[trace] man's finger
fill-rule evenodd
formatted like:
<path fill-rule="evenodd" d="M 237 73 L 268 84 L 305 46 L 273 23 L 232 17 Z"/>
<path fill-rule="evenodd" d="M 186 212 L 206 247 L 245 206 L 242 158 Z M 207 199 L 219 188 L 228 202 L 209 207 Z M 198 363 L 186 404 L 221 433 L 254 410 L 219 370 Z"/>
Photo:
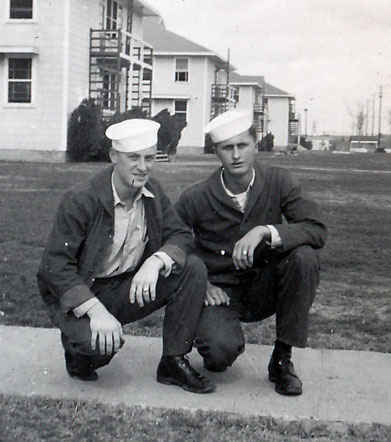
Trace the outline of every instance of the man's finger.
<path fill-rule="evenodd" d="M 94 352 L 96 348 L 97 335 L 97 331 L 96 330 L 92 330 L 91 339 L 91 347 Z"/>
<path fill-rule="evenodd" d="M 114 348 L 114 352 L 118 352 L 120 348 L 120 336 L 119 331 L 117 331 L 113 333 Z"/>
<path fill-rule="evenodd" d="M 155 301 L 156 297 L 156 284 L 151 284 L 150 288 L 150 292 L 151 300 L 154 301 Z"/>
<path fill-rule="evenodd" d="M 107 335 L 106 336 L 106 354 L 109 355 L 113 353 L 113 334 L 111 333 Z"/>
<path fill-rule="evenodd" d="M 210 294 L 208 297 L 208 301 L 209 305 L 213 305 L 211 306 L 215 305 L 215 302 L 212 296 Z"/>
<path fill-rule="evenodd" d="M 99 341 L 99 350 L 101 355 L 105 355 L 106 353 L 106 338 L 104 334 L 103 333 L 99 333 L 98 335 Z"/>
<path fill-rule="evenodd" d="M 148 286 L 144 286 L 142 290 L 142 295 L 145 302 L 145 303 L 149 303 L 150 301 L 150 291 Z"/>
<path fill-rule="evenodd" d="M 136 297 L 136 288 L 132 282 L 130 289 L 129 294 L 130 303 L 133 304 L 135 303 Z"/>
<path fill-rule="evenodd" d="M 123 336 L 123 332 L 121 324 L 119 323 L 118 329 L 119 335 L 120 341 Z"/>
<path fill-rule="evenodd" d="M 248 262 L 250 267 L 254 266 L 253 265 L 254 251 L 254 250 L 255 249 L 251 248 L 248 251 Z"/>
<path fill-rule="evenodd" d="M 136 296 L 137 302 L 140 307 L 143 307 L 144 305 L 143 297 L 142 293 L 142 289 L 141 287 L 137 287 L 136 290 Z"/>

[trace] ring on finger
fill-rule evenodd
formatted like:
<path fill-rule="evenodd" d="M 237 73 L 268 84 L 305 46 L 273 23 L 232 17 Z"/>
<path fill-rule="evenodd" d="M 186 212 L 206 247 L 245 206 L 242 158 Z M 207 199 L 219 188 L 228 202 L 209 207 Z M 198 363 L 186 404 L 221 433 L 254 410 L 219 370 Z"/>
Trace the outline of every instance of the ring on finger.
<path fill-rule="evenodd" d="M 247 255 L 248 254 L 247 250 L 243 250 L 242 253 L 243 255 Z"/>
<path fill-rule="evenodd" d="M 144 287 L 142 291 L 144 292 L 148 292 L 150 290 L 148 288 Z"/>

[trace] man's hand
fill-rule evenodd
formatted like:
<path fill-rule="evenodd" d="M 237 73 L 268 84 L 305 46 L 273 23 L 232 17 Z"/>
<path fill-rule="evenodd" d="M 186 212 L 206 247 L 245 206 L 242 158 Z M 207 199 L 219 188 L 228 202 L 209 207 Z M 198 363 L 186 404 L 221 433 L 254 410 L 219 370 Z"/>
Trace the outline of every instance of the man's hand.
<path fill-rule="evenodd" d="M 156 299 L 156 286 L 158 279 L 160 270 L 165 266 L 162 260 L 155 256 L 151 256 L 144 262 L 134 277 L 131 284 L 129 295 L 130 303 L 134 303 L 137 302 L 140 307 L 144 307 L 144 302 L 147 303 Z"/>
<path fill-rule="evenodd" d="M 205 306 L 225 305 L 229 305 L 230 303 L 230 299 L 228 295 L 219 287 L 216 286 L 212 284 L 208 281 L 207 283 L 207 287 L 206 298 L 204 302 Z"/>
<path fill-rule="evenodd" d="M 269 228 L 265 226 L 256 226 L 245 235 L 235 244 L 232 256 L 236 270 L 250 268 L 253 266 L 254 252 L 256 247 L 260 244 L 263 239 L 270 239 L 271 234 Z"/>
<path fill-rule="evenodd" d="M 91 339 L 91 346 L 94 351 L 98 342 L 100 355 L 109 355 L 115 353 L 120 350 L 121 339 L 123 333 L 121 323 L 105 308 L 103 304 L 98 303 L 87 312 L 88 316 L 90 317 Z"/>

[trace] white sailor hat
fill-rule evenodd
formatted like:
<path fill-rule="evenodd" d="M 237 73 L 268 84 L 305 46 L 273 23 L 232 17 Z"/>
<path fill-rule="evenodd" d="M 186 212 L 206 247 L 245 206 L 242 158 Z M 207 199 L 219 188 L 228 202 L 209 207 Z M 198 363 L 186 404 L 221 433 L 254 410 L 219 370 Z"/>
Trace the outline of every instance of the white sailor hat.
<path fill-rule="evenodd" d="M 158 136 L 157 136 L 160 124 L 154 121 L 147 119 L 129 119 L 112 125 L 108 127 L 105 133 L 108 138 L 112 140 L 112 148 L 118 151 L 129 153 L 136 152 L 151 147 L 157 144 Z"/>
<path fill-rule="evenodd" d="M 205 133 L 209 135 L 214 143 L 219 143 L 239 134 L 244 132 L 250 128 L 253 123 L 253 118 L 252 113 L 236 109 L 224 112 L 216 117 L 208 123 L 205 129 Z"/>

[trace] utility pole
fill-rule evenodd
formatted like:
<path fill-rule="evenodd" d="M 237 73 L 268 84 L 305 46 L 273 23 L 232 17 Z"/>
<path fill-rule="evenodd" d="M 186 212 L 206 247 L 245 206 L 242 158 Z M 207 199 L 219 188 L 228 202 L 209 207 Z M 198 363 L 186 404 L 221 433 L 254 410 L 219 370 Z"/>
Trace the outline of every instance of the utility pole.
<path fill-rule="evenodd" d="M 380 85 L 379 90 L 379 106 L 378 125 L 378 148 L 382 147 L 381 146 L 381 128 L 382 110 L 382 105 L 383 89 L 382 85 Z"/>
<path fill-rule="evenodd" d="M 372 97 L 372 126 L 371 135 L 374 136 L 375 132 L 375 106 L 376 94 L 374 93 Z"/>
<path fill-rule="evenodd" d="M 365 135 L 367 136 L 369 135 L 368 131 L 369 117 L 369 99 L 367 99 L 366 102 L 366 107 L 365 124 Z"/>
<path fill-rule="evenodd" d="M 304 136 L 307 137 L 307 120 L 308 108 L 306 108 L 304 109 L 305 115 L 305 127 Z"/>
<path fill-rule="evenodd" d="M 298 113 L 298 119 L 297 136 L 297 150 L 298 150 L 300 145 L 301 139 L 301 115 L 302 114 Z"/>

